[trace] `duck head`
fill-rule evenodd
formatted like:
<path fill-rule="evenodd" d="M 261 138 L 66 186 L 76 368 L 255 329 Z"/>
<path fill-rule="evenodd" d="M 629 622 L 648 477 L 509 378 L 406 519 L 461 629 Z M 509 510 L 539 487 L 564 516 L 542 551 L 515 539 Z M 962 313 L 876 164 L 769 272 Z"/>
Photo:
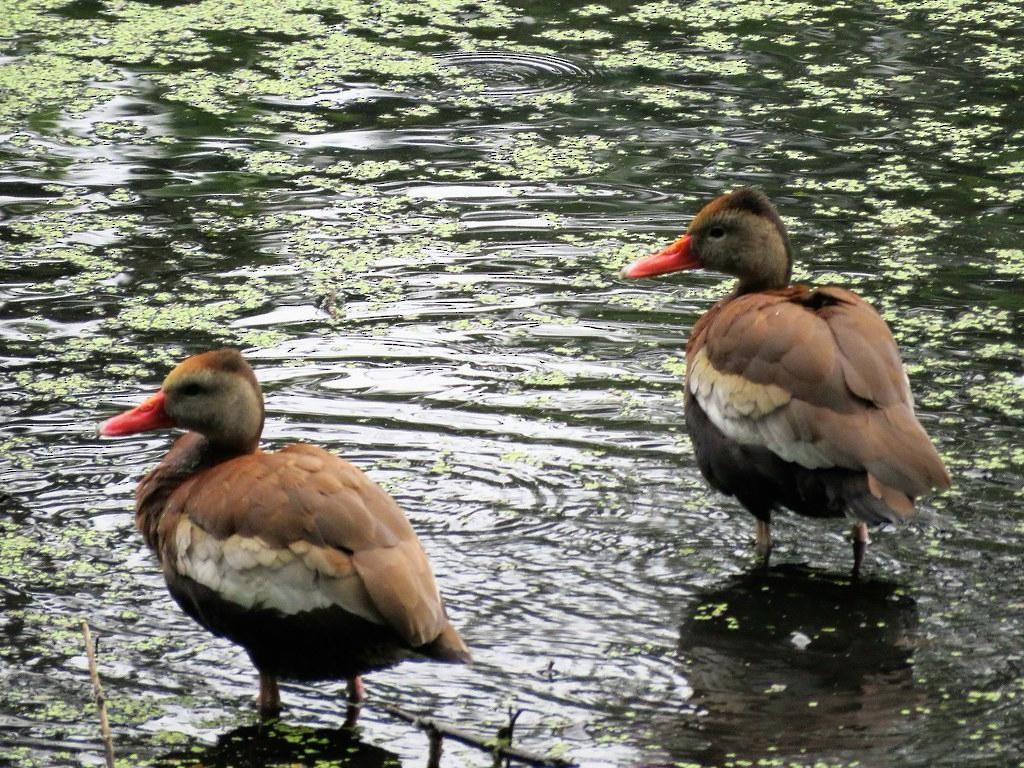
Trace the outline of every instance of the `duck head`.
<path fill-rule="evenodd" d="M 177 427 L 201 433 L 214 446 L 231 451 L 248 452 L 255 450 L 263 427 L 264 409 L 261 391 L 253 371 L 238 351 L 233 349 L 220 349 L 192 356 L 175 367 L 167 376 L 158 392 L 133 409 L 107 420 L 100 426 L 100 434 L 106 436 L 123 435 L 169 427 Z"/>
<path fill-rule="evenodd" d="M 631 278 L 646 277 L 690 269 L 709 269 L 738 277 L 737 294 L 785 287 L 789 284 L 792 268 L 792 252 L 785 228 L 775 208 L 763 192 L 752 188 L 740 188 L 705 205 L 692 221 L 685 234 L 656 254 L 639 259 L 623 269 L 622 276 Z"/>

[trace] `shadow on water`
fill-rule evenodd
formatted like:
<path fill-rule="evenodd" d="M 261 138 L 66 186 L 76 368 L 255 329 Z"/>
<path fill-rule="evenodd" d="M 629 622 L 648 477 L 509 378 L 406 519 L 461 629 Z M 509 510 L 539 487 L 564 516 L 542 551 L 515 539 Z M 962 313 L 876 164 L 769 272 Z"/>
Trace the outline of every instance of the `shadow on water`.
<path fill-rule="evenodd" d="M 332 729 L 287 725 L 280 722 L 266 725 L 260 724 L 239 727 L 219 737 L 215 745 L 202 748 L 191 747 L 168 754 L 156 760 L 153 765 L 165 768 L 268 768 L 272 766 L 311 765 L 329 765 L 341 768 L 394 768 L 401 765 L 399 757 L 390 751 L 362 742 L 355 731 L 346 728 Z"/>
<path fill-rule="evenodd" d="M 732 757 L 820 755 L 865 757 L 864 751 L 881 753 L 901 742 L 907 718 L 902 713 L 920 703 L 924 695 L 915 688 L 912 670 L 918 620 L 915 601 L 902 593 L 900 586 L 884 581 L 851 582 L 848 578 L 798 565 L 784 565 L 743 574 L 722 587 L 703 594 L 680 628 L 679 648 L 685 674 L 693 689 L 693 717 L 685 731 L 697 730 L 706 746 L 695 756 L 689 744 L 687 754 L 714 765 Z"/>

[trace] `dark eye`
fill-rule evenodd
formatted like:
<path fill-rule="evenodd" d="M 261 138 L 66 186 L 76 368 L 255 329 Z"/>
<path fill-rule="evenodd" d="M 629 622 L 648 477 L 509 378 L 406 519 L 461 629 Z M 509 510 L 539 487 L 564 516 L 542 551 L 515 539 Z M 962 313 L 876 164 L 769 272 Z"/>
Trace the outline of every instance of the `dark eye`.
<path fill-rule="evenodd" d="M 179 388 L 179 393 L 184 396 L 195 396 L 200 394 L 205 390 L 200 384 L 193 382 L 189 382 Z"/>
<path fill-rule="evenodd" d="M 719 239 L 725 235 L 725 231 L 724 227 L 720 226 L 714 226 L 709 229 L 708 233 L 709 237 L 715 239 Z"/>

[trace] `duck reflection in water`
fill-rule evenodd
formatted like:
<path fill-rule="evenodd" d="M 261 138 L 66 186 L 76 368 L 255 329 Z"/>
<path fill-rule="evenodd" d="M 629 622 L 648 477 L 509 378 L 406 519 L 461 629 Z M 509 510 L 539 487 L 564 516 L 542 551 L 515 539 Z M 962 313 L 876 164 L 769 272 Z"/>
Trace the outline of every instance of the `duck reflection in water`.
<path fill-rule="evenodd" d="M 844 754 L 872 765 L 871 754 L 883 759 L 894 746 L 905 741 L 911 719 L 900 713 L 925 699 L 915 688 L 912 669 L 917 619 L 915 602 L 892 583 L 874 580 L 859 583 L 804 566 L 788 565 L 754 571 L 735 578 L 725 586 L 701 596 L 681 626 L 679 646 L 684 673 L 693 690 L 693 724 L 706 747 L 700 758 L 717 765 L 733 754 L 736 758 L 839 757 Z M 694 758 L 692 740 L 685 749 Z"/>
<path fill-rule="evenodd" d="M 273 766 L 293 766 L 336 765 L 348 768 L 390 768 L 401 764 L 399 756 L 382 748 L 362 742 L 355 731 L 349 728 L 329 729 L 286 725 L 280 721 L 239 727 L 221 736 L 215 745 L 200 748 L 192 747 L 176 751 L 155 761 L 153 765 L 180 768 L 261 768 Z"/>

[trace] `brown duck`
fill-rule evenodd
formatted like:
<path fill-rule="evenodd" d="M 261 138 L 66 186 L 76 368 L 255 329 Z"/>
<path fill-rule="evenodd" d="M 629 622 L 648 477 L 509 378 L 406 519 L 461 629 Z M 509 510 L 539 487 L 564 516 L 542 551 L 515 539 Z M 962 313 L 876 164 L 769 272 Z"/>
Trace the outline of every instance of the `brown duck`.
<path fill-rule="evenodd" d="M 950 486 L 950 479 L 939 456 L 916 417 L 908 382 L 890 329 L 873 308 L 855 294 L 841 288 L 791 285 L 792 254 L 785 227 L 770 200 L 759 190 L 743 188 L 713 200 L 696 215 L 685 234 L 669 246 L 624 268 L 623 275 L 632 279 L 703 267 L 737 277 L 736 288 L 697 321 L 686 348 L 685 418 L 700 470 L 713 487 L 738 499 L 756 518 L 757 551 L 766 559 L 771 549 L 770 523 L 772 510 L 782 506 L 809 517 L 853 517 L 854 575 L 860 572 L 870 524 L 905 521 L 913 514 L 915 497 Z"/>
<path fill-rule="evenodd" d="M 237 350 L 223 349 L 192 356 L 170 371 L 159 392 L 135 408 L 103 423 L 100 434 L 111 436 L 169 427 L 188 429 L 136 490 L 136 524 L 160 561 L 170 593 L 183 610 L 205 628 L 244 647 L 260 676 L 259 709 L 268 716 L 281 709 L 277 680 L 348 680 L 349 701 L 355 703 L 364 698 L 360 675 L 418 657 L 461 663 L 471 659 L 466 645 L 449 622 L 427 558 L 413 530 L 395 501 L 356 467 L 314 445 L 294 444 L 272 453 L 258 449 L 264 418 L 262 393 L 252 370 Z"/>

